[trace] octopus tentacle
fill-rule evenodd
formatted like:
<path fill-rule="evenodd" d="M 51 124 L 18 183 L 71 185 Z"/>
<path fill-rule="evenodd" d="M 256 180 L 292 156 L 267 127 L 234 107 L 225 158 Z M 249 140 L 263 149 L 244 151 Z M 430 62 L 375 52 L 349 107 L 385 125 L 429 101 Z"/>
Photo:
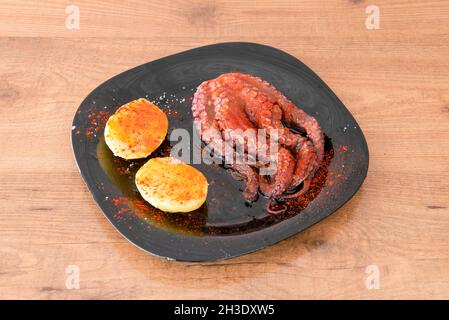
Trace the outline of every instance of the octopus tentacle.
<path fill-rule="evenodd" d="M 271 176 L 273 182 L 268 182 L 267 176 L 260 176 L 260 189 L 263 194 L 268 197 L 272 198 L 276 198 L 283 194 L 288 187 L 290 186 L 294 168 L 295 165 L 293 156 L 291 154 L 287 149 L 281 148 L 279 151 L 278 161 L 276 162 L 277 170 L 275 174 Z"/>
<path fill-rule="evenodd" d="M 249 113 L 254 120 L 254 121 L 260 128 L 277 129 L 278 137 L 280 143 L 294 150 L 296 154 L 296 167 L 293 175 L 292 182 L 288 189 L 293 189 L 295 188 L 310 175 L 316 166 L 317 156 L 317 152 L 312 142 L 298 134 L 292 132 L 285 128 L 281 121 L 282 115 L 282 111 L 278 105 L 272 105 L 265 103 L 258 109 L 250 103 L 246 105 L 246 106 Z M 267 133 L 270 134 L 270 129 Z"/>
<path fill-rule="evenodd" d="M 257 173 L 252 167 L 247 165 L 236 164 L 231 167 L 244 177 L 245 182 L 245 186 L 243 191 L 243 195 L 246 200 L 251 203 L 257 201 L 258 197 L 258 182 L 259 178 Z"/>
<path fill-rule="evenodd" d="M 257 199 L 258 189 L 268 197 L 266 210 L 274 215 L 286 211 L 286 205 L 283 209 L 277 210 L 270 208 L 273 201 L 295 198 L 307 192 L 312 177 L 322 160 L 324 153 L 324 136 L 317 121 L 302 110 L 298 108 L 272 85 L 262 79 L 245 74 L 237 73 L 230 73 L 222 75 L 215 79 L 203 82 L 198 88 L 194 96 L 192 107 L 195 125 L 200 132 L 202 140 L 211 147 L 229 163 L 234 171 L 242 176 L 246 183 L 243 193 L 246 200 L 253 201 Z M 257 169 L 265 168 L 266 163 L 272 163 L 276 155 L 277 172 L 267 176 L 259 175 Z M 274 134 L 279 142 L 278 153 L 265 155 L 259 152 L 263 149 L 268 150 Z M 258 127 L 267 129 L 267 135 L 257 142 L 245 135 L 256 136 Z M 252 163 L 241 163 L 235 162 L 233 157 L 237 154 L 244 158 L 240 159 Z M 296 188 L 303 182 L 302 189 L 292 194 L 285 192 Z M 292 127 L 305 132 L 306 136 L 291 131 Z"/>
<path fill-rule="evenodd" d="M 297 147 L 296 156 L 296 165 L 295 169 L 290 186 L 289 186 L 288 190 L 294 189 L 302 183 L 306 179 L 313 174 L 315 169 L 318 167 L 317 160 L 317 155 L 316 150 L 311 142 L 306 140 L 303 144 Z"/>
<path fill-rule="evenodd" d="M 297 198 L 305 194 L 310 189 L 311 179 L 309 179 L 304 181 L 303 186 L 300 190 L 294 193 L 285 193 L 280 196 L 280 199 L 284 200 Z"/>
<path fill-rule="evenodd" d="M 233 73 L 225 75 L 228 77 L 236 77 L 245 81 L 254 88 L 257 96 L 257 91 L 262 92 L 268 100 L 275 101 L 280 107 L 282 109 L 283 119 L 288 126 L 300 128 L 304 129 L 317 150 L 318 163 L 319 161 L 320 163 L 324 155 L 324 136 L 320 127 L 316 119 L 304 112 L 302 109 L 298 108 L 287 98 L 273 86 L 260 78 L 245 74 L 237 73 Z M 254 95 L 254 92 L 249 94 Z"/>
<path fill-rule="evenodd" d="M 242 137 L 243 131 L 251 133 L 256 137 L 256 129 L 247 117 L 242 105 L 235 96 L 230 96 L 226 95 L 227 91 L 224 90 L 220 100 L 215 107 L 215 115 L 218 125 L 222 131 L 226 141 L 233 141 L 241 148 L 236 148 L 242 150 L 245 143 L 255 143 L 255 140 L 248 139 L 247 141 L 243 141 Z M 259 180 L 264 194 L 271 197 L 275 197 L 283 193 L 291 183 L 294 167 L 294 158 L 287 149 L 280 148 L 277 155 L 276 167 L 277 171 L 273 177 L 274 183 L 264 183 L 265 179 Z M 257 152 L 259 146 L 253 146 L 247 146 L 246 150 L 249 155 L 256 156 L 266 156 Z M 269 155 L 269 160 L 273 160 L 273 155 Z M 257 166 L 258 163 L 253 164 Z M 264 140 L 262 143 L 266 143 Z"/>
<path fill-rule="evenodd" d="M 287 101 L 280 104 L 283 111 L 283 119 L 285 123 L 289 126 L 293 127 L 302 128 L 306 131 L 307 135 L 313 143 L 315 148 L 317 151 L 317 161 L 320 162 L 322 161 L 324 154 L 324 136 L 320 127 L 316 119 L 312 117 L 306 113 L 302 110 L 298 108 L 289 101 Z"/>
<path fill-rule="evenodd" d="M 271 130 L 276 130 L 279 142 L 283 145 L 296 151 L 296 166 L 289 189 L 294 189 L 310 175 L 316 166 L 317 154 L 312 142 L 298 134 L 292 132 L 282 124 L 283 113 L 281 107 L 274 102 L 269 100 L 267 96 L 248 87 L 243 84 L 243 93 L 246 97 L 245 109 L 250 119 L 260 128 L 267 128 L 270 135 Z"/>
<path fill-rule="evenodd" d="M 215 119 L 215 112 L 212 104 L 209 98 L 210 96 L 210 81 L 206 81 L 199 86 L 194 96 L 192 104 L 192 109 L 195 126 L 199 132 L 203 141 L 207 144 L 208 148 L 213 149 L 216 154 L 223 157 L 229 161 L 230 154 L 226 153 L 231 147 L 226 148 L 226 142 L 223 140 L 222 135 L 217 122 Z M 245 199 L 251 202 L 257 200 L 258 194 L 258 176 L 254 169 L 247 165 L 241 164 L 239 165 L 233 165 L 233 169 L 241 174 L 246 183 L 243 194 Z"/>
<path fill-rule="evenodd" d="M 271 208 L 272 202 L 275 201 L 271 198 L 266 202 L 265 206 L 265 210 L 269 213 L 273 215 L 277 215 L 283 213 L 287 210 L 287 207 L 284 203 L 281 209 L 276 210 Z"/>

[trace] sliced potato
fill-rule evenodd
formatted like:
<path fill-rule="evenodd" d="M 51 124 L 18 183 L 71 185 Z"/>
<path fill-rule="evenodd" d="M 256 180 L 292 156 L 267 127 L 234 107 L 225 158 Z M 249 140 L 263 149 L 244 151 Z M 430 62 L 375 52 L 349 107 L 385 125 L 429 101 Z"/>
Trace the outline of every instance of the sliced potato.
<path fill-rule="evenodd" d="M 104 134 L 106 143 L 114 155 L 126 159 L 132 159 L 145 158 L 158 148 L 165 138 L 168 130 L 168 120 L 166 114 L 161 110 L 157 106 L 145 99 L 141 98 L 130 102 L 120 107 L 107 121 Z"/>
<path fill-rule="evenodd" d="M 192 166 L 188 165 L 173 157 L 150 158 L 136 173 L 135 181 L 138 189 L 143 198 L 155 207 L 167 212 L 189 212 L 199 208 L 205 201 L 207 197 L 208 187 L 207 180 L 203 174 Z"/>

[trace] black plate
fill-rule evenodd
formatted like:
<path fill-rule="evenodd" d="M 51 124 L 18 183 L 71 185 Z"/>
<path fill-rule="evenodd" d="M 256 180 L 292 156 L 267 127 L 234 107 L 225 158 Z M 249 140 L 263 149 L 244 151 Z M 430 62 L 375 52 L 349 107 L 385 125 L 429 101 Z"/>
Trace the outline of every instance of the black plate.
<path fill-rule="evenodd" d="M 224 43 L 197 48 L 147 63 L 120 74 L 102 84 L 86 97 L 75 114 L 72 130 L 72 141 L 75 157 L 82 175 L 90 191 L 107 218 L 123 236 L 140 248 L 155 255 L 177 260 L 190 261 L 205 261 L 231 258 L 263 248 L 294 235 L 331 214 L 352 197 L 359 188 L 366 176 L 368 167 L 368 149 L 363 133 L 349 111 L 323 81 L 305 65 L 291 55 L 272 47 L 249 43 Z M 128 162 L 114 157 L 104 143 L 103 132 L 105 121 L 121 105 L 137 98 L 144 97 L 160 106 L 169 116 L 169 135 L 173 128 L 185 128 L 192 134 L 191 99 L 197 86 L 203 81 L 231 71 L 238 71 L 261 77 L 271 83 L 295 103 L 318 120 L 326 136 L 326 165 L 322 166 L 310 192 L 299 200 L 290 202 L 288 212 L 278 216 L 270 216 L 264 209 L 266 199 L 262 198 L 251 207 L 245 205 L 240 189 L 242 184 L 237 181 L 220 165 L 194 165 L 205 174 L 210 185 L 206 204 L 195 212 L 187 214 L 167 214 L 152 207 L 141 198 L 134 184 L 134 173 L 147 159 Z M 170 142 L 166 140 L 155 155 L 168 155 L 170 148 Z"/>

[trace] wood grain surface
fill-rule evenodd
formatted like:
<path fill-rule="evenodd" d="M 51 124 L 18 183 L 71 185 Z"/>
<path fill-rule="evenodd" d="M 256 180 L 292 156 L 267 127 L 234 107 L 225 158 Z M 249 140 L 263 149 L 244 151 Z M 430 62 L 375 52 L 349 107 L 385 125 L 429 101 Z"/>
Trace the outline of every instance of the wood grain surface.
<path fill-rule="evenodd" d="M 0 298 L 100 299 L 227 298 L 269 299 L 324 298 L 449 298 L 449 1 L 398 0 L 270 1 L 84 1 L 73 1 L 80 9 L 80 30 L 70 30 L 65 27 L 67 1 L 0 1 L 0 198 L 2 205 L 0 216 Z M 213 263 L 183 263 L 166 261 L 144 253 L 122 238 L 103 217 L 79 175 L 71 150 L 70 129 L 73 114 L 84 97 L 101 82 L 131 67 L 168 55 L 202 45 L 227 41 L 252 41 L 275 46 L 299 58 L 322 77 L 351 111 L 364 131 L 370 150 L 370 168 L 367 179 L 358 194 L 338 212 L 304 232 L 269 248 L 239 258 Z M 380 8 L 380 29 L 368 30 L 365 24 L 369 4 Z M 67 289 L 68 268 L 73 265 L 80 268 L 80 289 Z M 380 269 L 380 289 L 367 289 L 366 282 L 373 264 Z"/>

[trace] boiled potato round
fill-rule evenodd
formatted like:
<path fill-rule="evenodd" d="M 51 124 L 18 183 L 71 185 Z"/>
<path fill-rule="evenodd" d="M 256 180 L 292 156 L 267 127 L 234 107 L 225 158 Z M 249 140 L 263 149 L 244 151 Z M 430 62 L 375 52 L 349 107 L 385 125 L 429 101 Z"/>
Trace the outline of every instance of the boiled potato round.
<path fill-rule="evenodd" d="M 198 209 L 205 201 L 207 197 L 208 187 L 207 180 L 203 174 L 192 166 L 188 165 L 177 159 L 172 157 L 161 157 L 157 158 L 153 158 L 148 161 L 137 171 L 135 179 L 136 185 L 143 198 L 155 207 L 167 212 L 189 212 Z"/>
<path fill-rule="evenodd" d="M 114 155 L 126 159 L 133 159 L 144 158 L 148 156 L 159 147 L 164 140 L 168 130 L 168 120 L 166 114 L 154 104 L 145 99 L 141 98 L 130 102 L 120 107 L 107 121 L 104 134 L 106 143 Z"/>

